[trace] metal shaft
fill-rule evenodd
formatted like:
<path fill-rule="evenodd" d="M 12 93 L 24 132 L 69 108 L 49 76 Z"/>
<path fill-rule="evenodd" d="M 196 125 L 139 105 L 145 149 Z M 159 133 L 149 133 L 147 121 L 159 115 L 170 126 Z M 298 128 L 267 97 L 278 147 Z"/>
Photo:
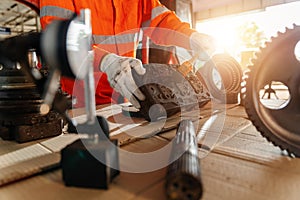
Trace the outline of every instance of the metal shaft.
<path fill-rule="evenodd" d="M 202 196 L 203 191 L 202 186 L 201 176 L 200 169 L 200 161 L 198 155 L 198 149 L 194 127 L 192 121 L 188 120 L 182 120 L 178 128 L 177 134 L 173 142 L 171 157 L 172 160 L 176 160 L 171 164 L 170 164 L 167 170 L 166 184 L 166 188 L 167 198 L 170 200 L 199 200 Z"/>

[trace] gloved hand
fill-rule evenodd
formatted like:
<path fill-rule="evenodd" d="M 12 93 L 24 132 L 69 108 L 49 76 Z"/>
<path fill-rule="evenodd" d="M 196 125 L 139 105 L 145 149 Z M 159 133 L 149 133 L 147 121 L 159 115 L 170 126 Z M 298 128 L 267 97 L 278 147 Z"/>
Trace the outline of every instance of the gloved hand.
<path fill-rule="evenodd" d="M 111 86 L 118 92 L 126 98 L 132 103 L 135 108 L 140 108 L 140 104 L 136 98 L 140 100 L 145 100 L 145 96 L 143 94 L 138 88 L 132 76 L 131 70 L 134 69 L 139 75 L 143 75 L 145 73 L 145 69 L 142 64 L 140 60 L 134 58 L 118 56 L 118 55 L 112 53 L 105 55 L 100 64 L 100 70 L 108 75 L 108 80 Z"/>
<path fill-rule="evenodd" d="M 214 39 L 210 36 L 202 33 L 196 32 L 195 32 L 191 34 L 190 39 L 190 46 L 192 51 L 193 49 L 194 53 L 194 54 L 198 54 L 198 58 L 203 61 L 208 61 L 211 57 L 215 50 L 216 50 L 215 43 Z"/>

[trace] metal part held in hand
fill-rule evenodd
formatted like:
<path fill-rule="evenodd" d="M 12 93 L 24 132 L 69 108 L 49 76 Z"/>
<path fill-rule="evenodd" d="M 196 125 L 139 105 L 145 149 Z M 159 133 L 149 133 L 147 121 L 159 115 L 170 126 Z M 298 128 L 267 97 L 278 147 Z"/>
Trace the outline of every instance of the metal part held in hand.
<path fill-rule="evenodd" d="M 184 62 L 180 65 L 177 68 L 178 71 L 185 77 L 192 72 L 193 72 L 193 65 L 197 58 L 198 58 L 198 54 L 194 56 L 191 59 Z"/>
<path fill-rule="evenodd" d="M 178 65 L 152 63 L 143 65 L 147 72 L 143 75 L 138 74 L 132 69 L 132 74 L 135 82 L 146 98 L 144 101 L 139 101 L 141 107 L 139 110 L 140 115 L 149 121 L 156 121 L 162 118 L 168 117 L 180 112 L 193 110 L 202 107 L 211 100 L 210 95 L 200 73 L 189 73 L 187 77 L 184 77 L 178 70 Z"/>
<path fill-rule="evenodd" d="M 191 120 L 182 120 L 177 130 L 177 134 L 173 141 L 171 155 L 170 159 L 175 161 L 171 164 L 169 166 L 167 170 L 166 183 L 166 192 L 168 200 L 199 200 L 202 196 L 203 191 L 202 186 L 201 174 L 200 167 L 200 161 L 198 155 L 198 149 L 195 131 L 193 124 Z"/>

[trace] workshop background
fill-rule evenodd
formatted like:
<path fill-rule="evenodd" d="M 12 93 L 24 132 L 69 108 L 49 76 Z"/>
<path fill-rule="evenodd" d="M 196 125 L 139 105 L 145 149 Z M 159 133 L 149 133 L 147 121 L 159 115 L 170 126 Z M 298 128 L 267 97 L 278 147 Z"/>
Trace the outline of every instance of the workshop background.
<path fill-rule="evenodd" d="M 218 46 L 220 51 L 226 51 L 236 58 L 241 64 L 244 70 L 249 63 L 249 59 L 257 49 L 269 38 L 277 35 L 277 32 L 282 31 L 287 27 L 291 27 L 293 23 L 297 23 L 299 19 L 298 11 L 299 7 L 297 0 L 254 0 L 250 1 L 242 0 L 223 0 L 219 1 L 199 0 L 179 0 L 175 1 L 165 0 L 160 1 L 177 13 L 183 21 L 189 22 L 191 26 L 201 32 L 209 34 L 216 38 Z M 0 38 L 6 38 L 28 32 L 36 31 L 40 31 L 41 27 L 39 23 L 38 8 L 34 1 L 19 0 L 21 1 L 3 0 L 0 3 Z M 243 37 L 247 31 L 248 38 Z"/>
<path fill-rule="evenodd" d="M 299 81 L 290 83 L 288 77 L 279 77 L 285 73 L 299 75 L 300 51 L 300 0 L 161 0 L 169 9 L 174 10 L 181 19 L 200 32 L 211 35 L 216 39 L 217 53 L 223 56 L 215 57 L 215 62 L 220 64 L 220 75 L 225 81 L 227 100 L 225 109 L 211 114 L 211 103 L 204 105 L 199 122 L 202 126 L 199 133 L 211 135 L 198 142 L 198 146 L 194 146 L 198 151 L 200 176 L 196 178 L 197 188 L 189 188 L 191 183 L 173 184 L 170 192 L 168 175 L 170 168 L 166 167 L 151 172 L 135 173 L 126 172 L 104 171 L 111 176 L 104 181 L 107 189 L 71 187 L 64 183 L 61 166 L 61 150 L 68 144 L 78 139 L 78 135 L 59 133 L 29 141 L 20 134 L 14 138 L 10 135 L 17 121 L 11 118 L 9 123 L 4 123 L 6 116 L 0 115 L 0 200 L 21 199 L 103 199 L 152 200 L 176 199 L 174 195 L 188 194 L 184 199 L 189 200 L 201 189 L 202 199 L 210 200 L 243 199 L 261 199 L 296 200 L 300 199 L 300 144 L 298 118 L 299 120 Z M 107 118 L 112 129 L 111 138 L 119 141 L 118 145 L 124 150 L 136 153 L 145 153 L 158 150 L 170 143 L 178 132 L 176 115 L 168 119 L 164 127 L 157 132 L 156 124 L 150 124 L 145 120 L 136 120 L 137 124 L 119 124 L 112 120 L 113 112 L 122 123 L 128 122 L 122 114 L 122 106 L 116 105 L 109 108 L 97 107 L 97 114 Z M 36 1 L 26 1 L 0 0 L 0 42 L 12 37 L 41 31 L 38 9 Z M 4 66 L 0 65 L 0 95 L 7 89 L 3 81 L 8 80 L 1 72 Z M 80 121 L 86 113 L 81 110 L 71 110 L 72 116 Z M 224 121 L 214 124 L 216 128 L 207 130 L 205 124 L 219 118 Z M 211 149 L 206 149 L 201 142 L 216 142 Z M 0 112 L 7 109 L 0 97 Z M 131 131 L 131 136 L 124 134 L 122 130 Z M 47 120 L 55 118 L 52 114 Z M 175 193 L 181 187 L 180 194 Z M 281 48 L 287 51 L 280 53 Z M 292 109 L 286 105 L 293 105 Z M 48 126 L 55 122 L 50 121 Z M 224 79 L 224 74 L 229 76 Z"/>

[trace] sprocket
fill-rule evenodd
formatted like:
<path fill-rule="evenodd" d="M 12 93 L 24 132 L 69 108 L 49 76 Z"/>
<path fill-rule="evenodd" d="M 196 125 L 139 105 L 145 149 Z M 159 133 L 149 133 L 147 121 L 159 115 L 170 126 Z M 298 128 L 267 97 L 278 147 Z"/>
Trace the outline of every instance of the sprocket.
<path fill-rule="evenodd" d="M 287 28 L 283 33 L 279 32 L 277 36 L 271 38 L 271 41 L 266 43 L 265 47 L 261 47 L 259 52 L 256 53 L 256 58 L 252 59 L 252 64 L 246 73 L 245 80 L 246 83 L 244 87 L 245 91 L 243 99 L 245 108 L 248 115 L 253 124 L 261 134 L 275 145 L 286 151 L 291 155 L 300 157 L 300 75 L 300 59 L 296 52 L 300 53 L 298 48 L 300 44 L 300 27 L 294 24 L 291 29 Z M 268 94 L 266 99 L 266 94 Z"/>

